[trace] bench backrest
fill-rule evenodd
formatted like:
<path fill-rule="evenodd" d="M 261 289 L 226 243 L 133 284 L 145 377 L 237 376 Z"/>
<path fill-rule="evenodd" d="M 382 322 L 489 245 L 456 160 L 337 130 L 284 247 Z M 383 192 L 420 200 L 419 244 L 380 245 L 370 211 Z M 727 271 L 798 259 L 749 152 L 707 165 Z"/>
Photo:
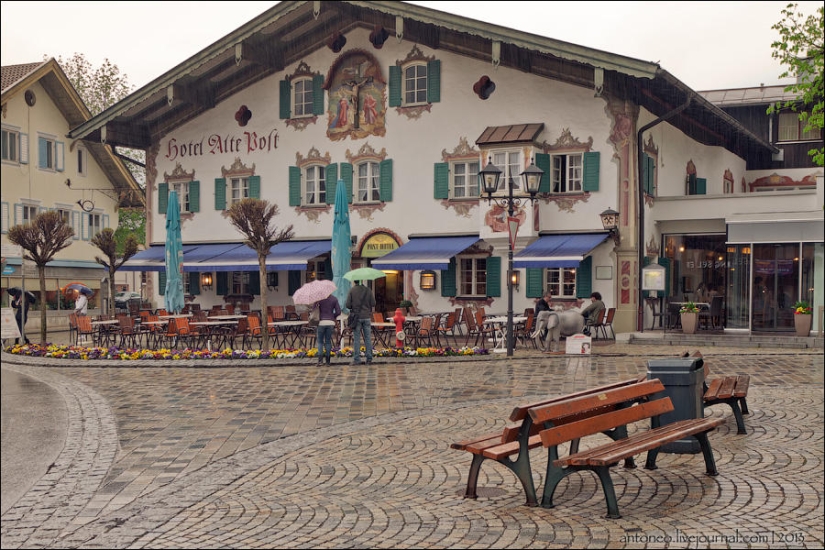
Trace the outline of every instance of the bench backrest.
<path fill-rule="evenodd" d="M 543 427 L 540 432 L 543 446 L 548 447 L 603 432 L 638 421 L 674 411 L 674 407 L 669 397 L 650 399 L 654 394 L 664 391 L 664 387 L 660 380 L 653 379 L 642 382 L 569 399 L 530 409 L 529 413 L 534 423 Z"/>

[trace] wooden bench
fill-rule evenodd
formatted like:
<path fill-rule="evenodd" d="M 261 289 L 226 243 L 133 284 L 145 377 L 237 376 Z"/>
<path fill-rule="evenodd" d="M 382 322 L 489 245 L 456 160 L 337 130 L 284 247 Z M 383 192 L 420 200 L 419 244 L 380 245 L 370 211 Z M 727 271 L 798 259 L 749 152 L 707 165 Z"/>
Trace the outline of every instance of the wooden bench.
<path fill-rule="evenodd" d="M 501 430 L 451 444 L 451 448 L 470 452 L 473 456 L 464 498 L 477 499 L 477 484 L 482 463 L 488 459 L 496 461 L 511 470 L 522 484 L 526 497 L 526 505 L 531 506 L 538 506 L 536 493 L 530 464 L 529 451 L 542 445 L 538 433 L 540 427 L 534 424 L 529 414 L 531 408 L 593 394 L 597 394 L 610 389 L 623 387 L 643 382 L 647 376 L 643 375 L 636 378 L 578 392 L 568 395 L 515 407 L 509 417 L 510 423 Z M 626 436 L 626 432 L 619 431 L 606 434 L 612 437 Z M 577 448 L 578 442 L 573 442 L 573 449 Z M 632 466 L 632 457 L 626 465 Z"/>
<path fill-rule="evenodd" d="M 617 500 L 609 469 L 612 465 L 647 451 L 646 469 L 656 469 L 656 460 L 661 446 L 690 436 L 698 440 L 704 457 L 707 475 L 718 475 L 707 433 L 722 423 L 723 419 L 706 418 L 682 420 L 664 425 L 660 424 L 659 415 L 673 411 L 674 407 L 669 397 L 654 398 L 656 394 L 665 390 L 658 378 L 532 408 L 528 412 L 534 424 L 544 426 L 539 433 L 543 446 L 548 448 L 548 461 L 541 506 L 553 507 L 553 495 L 559 483 L 572 472 L 586 470 L 594 471 L 600 479 L 607 504 L 608 518 L 620 518 Z M 651 418 L 652 429 L 640 431 L 629 437 L 615 438 L 613 442 L 578 452 L 574 448 L 566 457 L 560 458 L 558 446 L 563 443 L 577 441 L 584 437 L 612 430 L 627 433 L 622 428 L 632 423 Z"/>
<path fill-rule="evenodd" d="M 737 434 L 747 434 L 746 430 L 743 415 L 749 413 L 746 400 L 750 379 L 749 375 L 734 375 L 721 377 L 708 381 L 710 372 L 708 364 L 703 358 L 704 365 L 703 404 L 707 407 L 722 403 L 729 405 L 733 412 L 737 425 Z M 702 358 L 702 354 L 697 351 L 691 356 Z M 687 352 L 683 356 L 687 356 Z"/>

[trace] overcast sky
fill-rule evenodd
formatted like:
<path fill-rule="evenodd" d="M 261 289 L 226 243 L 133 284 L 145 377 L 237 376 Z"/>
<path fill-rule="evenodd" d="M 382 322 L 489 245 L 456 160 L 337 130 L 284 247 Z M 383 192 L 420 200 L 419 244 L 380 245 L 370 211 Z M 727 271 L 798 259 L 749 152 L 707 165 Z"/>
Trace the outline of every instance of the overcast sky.
<path fill-rule="evenodd" d="M 781 11 L 788 1 L 756 2 L 480 2 L 419 1 L 411 3 L 609 52 L 656 63 L 695 90 L 749 87 L 790 83 L 777 77 L 784 70 L 771 56 L 771 43 L 780 36 L 770 27 L 782 19 Z M 40 2 L 2 1 L 0 23 L 2 66 L 42 61 L 43 56 L 70 58 L 75 53 L 82 53 L 97 68 L 106 58 L 128 76 L 129 83 L 138 89 L 276 4 L 272 2 Z M 814 14 L 821 1 L 798 2 L 804 14 Z"/>

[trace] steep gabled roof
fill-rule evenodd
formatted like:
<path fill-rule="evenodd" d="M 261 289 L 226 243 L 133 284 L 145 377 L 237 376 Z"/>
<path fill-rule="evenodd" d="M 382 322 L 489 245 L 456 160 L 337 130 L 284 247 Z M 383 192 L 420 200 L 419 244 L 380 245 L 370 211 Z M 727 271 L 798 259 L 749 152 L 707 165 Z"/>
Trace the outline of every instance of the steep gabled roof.
<path fill-rule="evenodd" d="M 224 37 L 72 131 L 72 137 L 127 147 L 145 149 L 173 130 L 241 90 L 297 62 L 312 52 L 327 47 L 333 33 L 345 34 L 356 28 L 383 29 L 390 40 L 397 36 L 409 42 L 552 79 L 592 89 L 603 78 L 605 94 L 635 102 L 658 117 L 691 102 L 668 121 L 693 138 L 707 145 L 725 147 L 743 157 L 753 148 L 773 151 L 773 147 L 665 71 L 656 64 L 511 29 L 403 2 L 359 1 L 314 2 L 304 1 L 282 1 L 256 18 Z"/>
<path fill-rule="evenodd" d="M 4 66 L 0 70 L 0 80 L 2 80 L 2 93 L 0 100 L 4 110 L 11 99 L 23 93 L 36 82 L 40 84 L 66 120 L 71 129 L 91 119 L 91 114 L 83 101 L 56 60 L 52 58 L 43 62 Z M 116 157 L 110 148 L 98 142 L 88 142 L 88 147 L 91 154 L 121 196 L 120 204 L 131 206 L 145 206 L 145 193 L 139 186 L 132 175 L 120 159 Z"/>

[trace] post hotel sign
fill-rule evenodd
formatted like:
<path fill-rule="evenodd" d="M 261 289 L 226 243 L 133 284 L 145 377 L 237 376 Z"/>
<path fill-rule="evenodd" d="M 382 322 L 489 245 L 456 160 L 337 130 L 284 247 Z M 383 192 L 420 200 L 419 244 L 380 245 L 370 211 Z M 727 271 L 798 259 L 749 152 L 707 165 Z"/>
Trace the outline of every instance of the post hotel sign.
<path fill-rule="evenodd" d="M 390 252 L 398 248 L 399 246 L 395 239 L 391 235 L 384 233 L 376 233 L 367 239 L 361 249 L 361 257 L 374 258 L 381 257 Z"/>

